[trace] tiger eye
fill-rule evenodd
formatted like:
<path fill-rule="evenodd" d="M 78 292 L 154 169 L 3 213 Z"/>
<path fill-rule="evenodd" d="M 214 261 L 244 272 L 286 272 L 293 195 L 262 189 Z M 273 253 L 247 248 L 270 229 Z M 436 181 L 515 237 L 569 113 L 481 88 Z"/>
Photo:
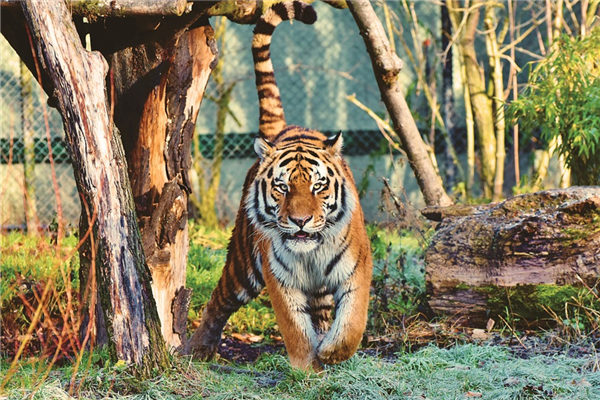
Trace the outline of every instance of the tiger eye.
<path fill-rule="evenodd" d="M 288 189 L 288 187 L 287 185 L 283 183 L 280 183 L 275 185 L 276 189 L 284 193 L 287 193 Z"/>

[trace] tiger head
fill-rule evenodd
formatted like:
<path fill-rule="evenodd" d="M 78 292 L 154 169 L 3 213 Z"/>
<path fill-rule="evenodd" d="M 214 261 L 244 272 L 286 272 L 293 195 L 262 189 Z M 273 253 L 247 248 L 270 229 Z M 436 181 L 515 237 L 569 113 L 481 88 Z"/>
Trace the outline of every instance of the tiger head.
<path fill-rule="evenodd" d="M 349 221 L 356 204 L 351 178 L 346 175 L 348 170 L 341 156 L 342 136 L 338 134 L 332 137 L 328 137 L 319 132 L 304 130 L 298 128 L 279 135 L 273 143 L 260 137 L 255 140 L 255 149 L 260 159 L 256 177 L 249 191 L 246 203 L 247 213 L 253 223 L 276 243 L 295 253 L 309 252 L 324 243 L 328 238 L 335 237 Z"/>

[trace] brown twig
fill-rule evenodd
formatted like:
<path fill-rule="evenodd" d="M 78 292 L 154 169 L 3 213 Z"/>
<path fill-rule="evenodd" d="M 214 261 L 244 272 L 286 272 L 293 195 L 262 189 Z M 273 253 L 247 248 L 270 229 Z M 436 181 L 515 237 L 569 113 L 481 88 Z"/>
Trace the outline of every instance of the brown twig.
<path fill-rule="evenodd" d="M 497 316 L 502 320 L 512 333 L 513 335 L 524 349 L 529 350 L 529 349 L 519 337 L 516 332 L 510 324 L 500 315 Z"/>
<path fill-rule="evenodd" d="M 41 105 L 43 114 L 48 152 L 48 156 L 51 170 L 52 184 L 55 196 L 57 215 L 57 243 L 59 246 L 64 235 L 64 224 L 62 204 L 56 173 L 50 134 L 49 119 L 46 105 L 42 100 Z M 25 27 L 33 58 L 40 90 L 41 97 L 43 98 L 42 79 L 41 71 L 39 65 L 39 61 L 34 46 L 29 26 L 25 23 Z"/>

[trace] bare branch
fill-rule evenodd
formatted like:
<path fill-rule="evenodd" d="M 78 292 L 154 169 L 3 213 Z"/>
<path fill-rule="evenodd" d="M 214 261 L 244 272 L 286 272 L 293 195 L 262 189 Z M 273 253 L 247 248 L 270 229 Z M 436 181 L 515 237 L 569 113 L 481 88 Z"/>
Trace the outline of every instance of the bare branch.
<path fill-rule="evenodd" d="M 148 0 L 144 1 L 134 0 L 97 0 L 93 1 L 83 0 L 71 0 L 67 2 L 72 14 L 93 17 L 112 17 L 143 16 L 179 16 L 191 10 L 191 4 L 186 0 Z M 0 4 L 2 8 L 15 7 L 19 7 L 20 0 L 4 0 Z"/>
<path fill-rule="evenodd" d="M 403 149 L 406 151 L 409 162 L 424 196 L 425 202 L 430 205 L 452 204 L 452 201 L 445 191 L 440 177 L 434 167 L 429 155 L 425 144 L 422 139 L 399 86 L 398 77 L 403 64 L 396 54 L 392 51 L 384 29 L 371 4 L 368 0 L 358 0 L 347 3 L 349 8 L 358 26 L 371 59 L 375 76 L 384 102 L 392 120 L 395 131 L 401 139 Z"/>

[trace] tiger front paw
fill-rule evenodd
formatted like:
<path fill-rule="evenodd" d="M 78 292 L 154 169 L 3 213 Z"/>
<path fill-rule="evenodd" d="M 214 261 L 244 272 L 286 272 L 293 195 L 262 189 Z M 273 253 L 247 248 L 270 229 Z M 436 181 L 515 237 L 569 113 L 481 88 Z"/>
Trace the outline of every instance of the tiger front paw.
<path fill-rule="evenodd" d="M 317 350 L 317 359 L 324 364 L 336 364 L 346 360 L 350 358 L 354 354 L 354 349 L 351 349 L 342 342 L 327 342 L 323 341 Z"/>
<path fill-rule="evenodd" d="M 191 355 L 193 359 L 204 361 L 208 361 L 214 358 L 217 352 L 220 341 L 220 337 L 216 337 L 207 335 L 202 335 L 202 332 L 196 332 L 192 337 L 185 345 L 183 354 L 187 355 Z"/>

